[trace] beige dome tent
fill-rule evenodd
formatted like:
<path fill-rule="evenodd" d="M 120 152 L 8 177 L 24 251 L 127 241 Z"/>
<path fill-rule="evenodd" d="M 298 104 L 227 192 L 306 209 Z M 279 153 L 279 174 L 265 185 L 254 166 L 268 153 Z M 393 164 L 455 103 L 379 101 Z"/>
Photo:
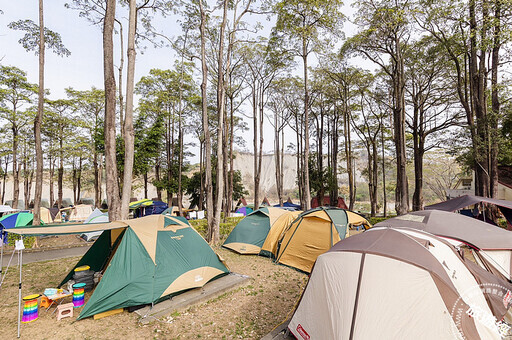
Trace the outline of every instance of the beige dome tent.
<path fill-rule="evenodd" d="M 91 206 L 82 204 L 80 205 L 76 205 L 71 212 L 70 216 L 69 221 L 84 221 L 90 216 L 93 211 Z"/>
<path fill-rule="evenodd" d="M 49 224 L 53 223 L 53 218 L 51 213 L 49 209 L 45 207 L 41 207 L 40 210 L 40 218 L 45 224 Z"/>
<path fill-rule="evenodd" d="M 493 339 L 502 339 L 495 323 L 488 324 L 482 319 L 465 314 L 470 306 L 495 319 L 501 320 L 510 306 L 510 299 L 493 298 L 498 295 L 505 297 L 510 295 L 511 285 L 461 257 L 451 245 L 436 236 L 410 229 L 377 228 L 338 242 L 329 252 L 319 256 L 300 302 L 287 328 L 299 339 Z M 493 285 L 495 295 L 487 294 L 479 284 Z"/>

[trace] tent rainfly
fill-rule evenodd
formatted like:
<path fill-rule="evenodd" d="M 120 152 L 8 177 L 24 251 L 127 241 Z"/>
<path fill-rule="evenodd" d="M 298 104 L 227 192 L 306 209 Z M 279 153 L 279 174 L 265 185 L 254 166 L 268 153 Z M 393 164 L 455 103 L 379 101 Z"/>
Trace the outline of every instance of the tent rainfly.
<path fill-rule="evenodd" d="M 105 230 L 88 251 L 64 279 L 59 286 L 64 284 L 72 277 L 74 268 L 84 265 L 89 265 L 93 271 L 102 271 L 104 275 L 77 319 L 81 319 L 114 309 L 155 303 L 189 289 L 200 287 L 212 280 L 229 273 L 226 267 L 204 239 L 185 221 L 179 218 L 161 215 L 151 215 L 141 218 L 107 223 L 34 227 L 13 229 L 15 233 L 22 235 L 38 235 L 65 234 Z"/>
<path fill-rule="evenodd" d="M 452 212 L 478 204 L 483 203 L 489 204 L 497 206 L 506 219 L 507 220 L 509 229 L 512 228 L 512 203 L 511 201 L 495 199 L 472 195 L 464 195 L 459 197 L 435 204 L 431 205 L 425 207 L 425 210 L 437 210 L 448 211 Z"/>
<path fill-rule="evenodd" d="M 291 224 L 285 232 L 283 236 L 277 253 L 276 262 L 292 267 L 305 272 L 309 273 L 317 257 L 328 250 L 339 241 L 349 236 L 348 222 L 349 223 L 347 212 L 343 209 L 335 208 L 318 207 L 307 211 L 299 215 Z"/>
<path fill-rule="evenodd" d="M 474 218 L 455 213 L 437 210 L 424 210 L 411 213 L 393 218 L 377 223 L 374 227 L 411 228 L 420 230 L 451 240 L 468 245 L 472 249 L 475 259 L 479 265 L 493 273 L 506 279 L 512 280 L 512 232 Z"/>
<path fill-rule="evenodd" d="M 223 247 L 234 251 L 240 254 L 259 254 L 271 227 L 280 216 L 286 213 L 286 210 L 269 207 L 264 207 L 253 212 L 248 215 L 239 222 L 231 232 L 225 241 Z"/>
<path fill-rule="evenodd" d="M 453 246 L 436 236 L 416 230 L 379 228 L 342 240 L 326 253 L 319 256 L 301 300 L 290 321 L 288 327 L 297 339 L 482 339 L 501 339 L 498 328 L 494 322 L 488 323 L 485 318 L 472 317 L 466 313 L 470 307 L 493 320 L 501 320 L 508 310 L 512 301 L 502 298 L 511 294 L 511 285 L 461 257 Z M 481 289 L 480 284 L 491 285 L 495 290 Z"/>
<path fill-rule="evenodd" d="M 283 214 L 273 223 L 263 244 L 261 248 L 260 255 L 275 258 L 277 254 L 278 245 L 283 236 L 285 231 L 290 225 L 303 211 L 288 211 Z"/>

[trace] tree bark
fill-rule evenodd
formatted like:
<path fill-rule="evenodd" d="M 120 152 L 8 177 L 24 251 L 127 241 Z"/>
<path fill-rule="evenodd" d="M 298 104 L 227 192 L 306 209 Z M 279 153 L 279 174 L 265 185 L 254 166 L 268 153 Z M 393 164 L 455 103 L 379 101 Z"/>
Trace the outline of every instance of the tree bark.
<path fill-rule="evenodd" d="M 124 44 L 123 27 L 121 22 L 116 20 L 119 25 L 120 47 L 120 64 L 118 68 L 118 81 L 119 103 L 119 113 L 121 132 L 121 134 L 124 138 L 124 106 L 123 89 L 122 82 L 123 78 L 124 56 Z"/>
<path fill-rule="evenodd" d="M 311 198 L 309 178 L 309 165 L 308 167 L 310 149 L 309 142 L 309 98 L 308 67 L 307 52 L 306 41 L 304 38 L 303 43 L 303 51 L 304 85 L 304 149 L 304 163 L 305 165 L 303 169 L 304 179 L 304 198 L 305 204 L 304 209 L 307 210 L 311 209 Z"/>
<path fill-rule="evenodd" d="M 116 98 L 116 87 L 114 74 L 113 55 L 113 29 L 115 17 L 116 0 L 106 0 L 106 8 L 103 31 L 103 46 L 104 68 L 105 106 L 105 125 L 104 129 L 105 141 L 106 190 L 109 212 L 109 221 L 118 220 L 122 218 L 118 182 L 118 177 L 116 157 Z"/>
<path fill-rule="evenodd" d="M 225 29 L 227 22 L 227 14 L 228 2 L 227 0 L 223 0 L 223 17 L 220 29 L 219 39 L 218 60 L 217 94 L 217 122 L 217 160 L 216 183 L 214 210 L 214 215 L 209 229 L 210 237 L 209 236 L 210 242 L 214 244 L 218 243 L 220 236 L 220 219 L 222 204 L 224 193 L 224 162 L 223 145 L 224 123 L 225 97 L 224 74 L 224 41 Z"/>
<path fill-rule="evenodd" d="M 121 219 L 128 219 L 129 209 L 129 205 L 131 196 L 133 175 L 134 151 L 133 109 L 134 79 L 136 53 L 135 48 L 135 39 L 137 19 L 136 6 L 136 0 L 129 0 L 129 21 L 128 44 L 127 54 L 128 58 L 127 83 L 126 94 L 126 108 L 124 126 L 124 135 L 123 135 L 125 147 L 124 157 L 123 182 L 121 206 Z"/>
<path fill-rule="evenodd" d="M 40 225 L 40 209 L 42 193 L 43 175 L 43 155 L 41 141 L 41 124 L 43 116 L 44 104 L 44 78 L 45 50 L 44 21 L 43 0 L 39 0 L 39 78 L 38 101 L 38 108 L 34 123 L 35 150 L 36 154 L 36 178 L 34 204 L 34 214 L 33 225 Z"/>
<path fill-rule="evenodd" d="M 13 167 L 13 193 L 12 206 L 14 209 L 18 209 L 19 191 L 19 169 L 17 160 L 18 142 L 18 131 L 16 126 L 13 122 L 12 126 L 13 138 L 13 163 L 12 161 Z M 14 107 L 14 113 L 16 116 L 16 107 Z"/>
<path fill-rule="evenodd" d="M 491 62 L 491 102 L 492 116 L 490 120 L 490 129 L 491 133 L 490 148 L 490 196 L 493 198 L 498 198 L 498 154 L 499 150 L 498 143 L 498 118 L 500 114 L 499 88 L 498 81 L 499 53 L 501 46 L 501 41 L 500 37 L 501 33 L 501 0 L 495 0 L 493 32 L 493 42 Z"/>
<path fill-rule="evenodd" d="M 62 208 L 63 194 L 63 182 L 64 166 L 64 162 L 63 157 L 64 159 L 63 148 L 63 139 L 62 134 L 59 139 L 59 144 L 60 148 L 59 153 L 59 158 L 58 179 L 58 209 Z"/>
<path fill-rule="evenodd" d="M 394 137 L 396 153 L 397 175 L 397 179 L 395 197 L 395 206 L 398 215 L 402 215 L 407 213 L 409 208 L 408 187 L 408 181 L 406 172 L 405 127 L 405 101 L 404 90 L 405 86 L 403 57 L 401 53 L 401 42 L 397 36 L 394 41 L 396 56 L 393 63 L 394 70 L 392 79 L 393 81 L 393 104 Z"/>
<path fill-rule="evenodd" d="M 253 101 L 253 132 L 254 136 L 253 141 L 253 149 L 254 155 L 253 153 L 254 160 L 253 164 L 254 168 L 253 167 L 254 177 L 254 210 L 259 209 L 259 186 L 260 178 L 258 170 L 259 166 L 258 165 L 258 101 L 259 99 L 257 82 L 255 78 L 253 85 L 252 93 Z"/>
<path fill-rule="evenodd" d="M 209 129 L 208 114 L 207 89 L 208 71 L 206 60 L 206 21 L 207 19 L 204 7 L 203 0 L 199 0 L 200 16 L 200 24 L 201 54 L 202 81 L 201 85 L 202 113 L 202 124 L 204 137 L 205 155 L 205 180 L 207 208 L 207 215 L 208 227 L 210 231 L 213 227 L 213 199 L 212 176 L 211 153 L 211 138 Z M 208 241 L 212 243 L 211 233 L 208 233 Z"/>

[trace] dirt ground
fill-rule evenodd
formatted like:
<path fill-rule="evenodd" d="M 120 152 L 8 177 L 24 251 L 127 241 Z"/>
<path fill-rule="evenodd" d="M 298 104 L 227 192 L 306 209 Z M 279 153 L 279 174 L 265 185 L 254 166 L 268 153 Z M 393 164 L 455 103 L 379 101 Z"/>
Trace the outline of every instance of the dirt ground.
<path fill-rule="evenodd" d="M 200 338 L 223 339 L 259 339 L 287 318 L 293 310 L 307 282 L 307 276 L 290 268 L 272 263 L 270 259 L 257 256 L 242 256 L 223 249 L 215 249 L 225 260 L 231 271 L 250 276 L 251 280 L 242 286 L 204 303 L 185 310 L 174 311 L 170 315 L 154 320 L 146 325 L 142 325 L 137 314 L 127 312 L 97 320 L 89 319 L 75 321 L 82 308 L 74 310 L 74 317 L 57 321 L 54 313 L 40 310 L 39 319 L 31 323 L 23 324 L 21 328 L 22 339 L 147 339 L 187 339 Z M 28 264 L 23 266 L 23 296 L 43 292 L 46 287 L 56 287 L 68 271 L 72 269 L 78 258 L 67 259 Z M 2 339 L 16 339 L 17 331 L 18 272 L 14 268 L 9 271 L 5 281 L 0 290 L 0 318 L 2 322 Z"/>

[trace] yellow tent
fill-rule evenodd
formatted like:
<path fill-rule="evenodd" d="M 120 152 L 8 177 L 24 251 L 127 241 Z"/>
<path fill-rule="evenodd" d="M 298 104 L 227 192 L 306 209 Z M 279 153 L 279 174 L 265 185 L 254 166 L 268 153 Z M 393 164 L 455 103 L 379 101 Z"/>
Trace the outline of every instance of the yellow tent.
<path fill-rule="evenodd" d="M 352 227 L 356 227 L 363 226 L 364 230 L 369 230 L 372 226 L 364 217 L 358 214 L 348 210 L 345 212 L 347 213 L 349 225 Z"/>
<path fill-rule="evenodd" d="M 286 230 L 290 225 L 303 211 L 288 211 L 280 216 L 271 226 L 271 228 L 260 251 L 260 255 L 267 256 L 275 258 L 277 254 L 278 243 L 282 238 Z"/>
<path fill-rule="evenodd" d="M 330 249 L 335 244 L 339 241 L 349 236 L 347 210 L 336 208 L 319 207 L 302 213 L 298 218 L 294 220 L 290 226 L 285 232 L 279 247 L 276 262 L 289 266 L 308 273 L 310 272 L 317 257 Z"/>

